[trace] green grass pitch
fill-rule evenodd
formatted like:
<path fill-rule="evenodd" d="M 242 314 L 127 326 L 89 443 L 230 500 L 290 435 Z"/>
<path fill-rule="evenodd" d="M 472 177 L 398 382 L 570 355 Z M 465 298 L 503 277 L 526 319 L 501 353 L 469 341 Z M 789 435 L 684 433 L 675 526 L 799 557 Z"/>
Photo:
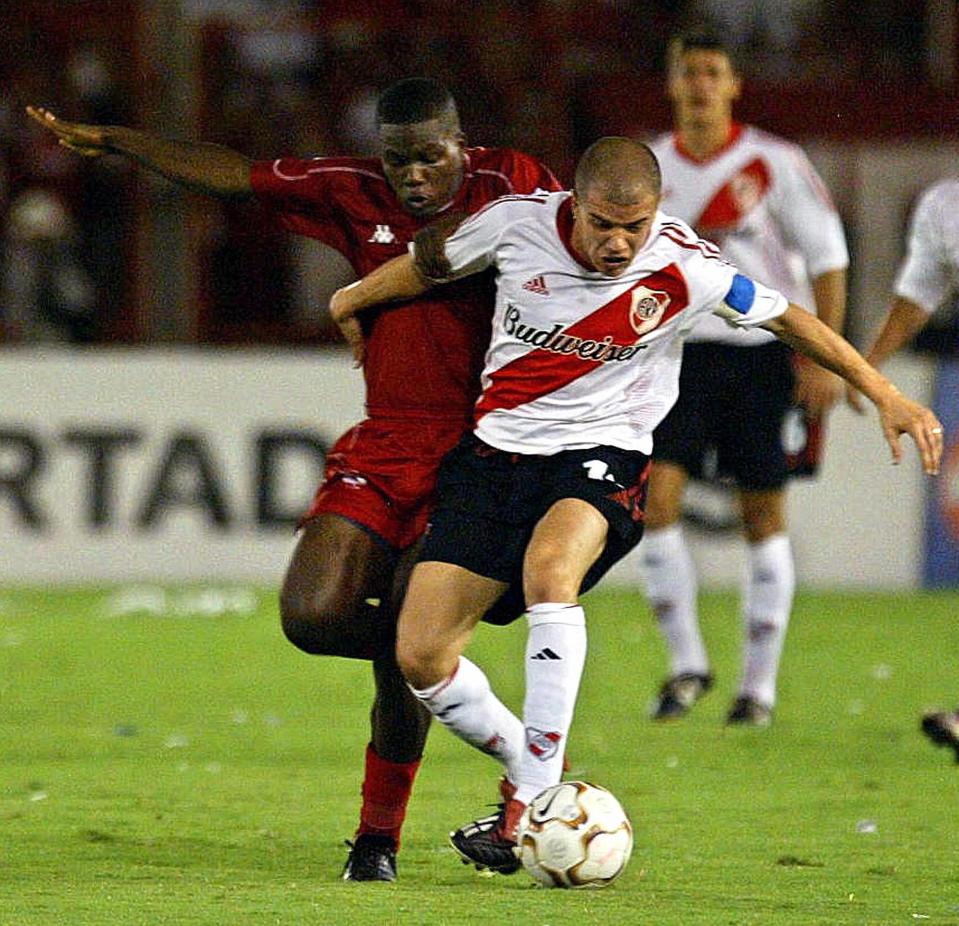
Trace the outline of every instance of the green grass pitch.
<path fill-rule="evenodd" d="M 647 704 L 665 670 L 664 647 L 640 595 L 600 590 L 586 599 L 591 647 L 570 748 L 575 774 L 608 786 L 632 813 L 636 850 L 624 876 L 607 891 L 547 891 L 524 876 L 481 878 L 445 847 L 447 832 L 495 799 L 496 766 L 440 729 L 434 729 L 410 809 L 397 884 L 344 884 L 338 878 L 358 807 L 359 770 L 367 738 L 368 670 L 364 664 L 307 657 L 286 644 L 279 631 L 274 594 L 264 589 L 231 595 L 238 611 L 216 614 L 222 596 L 196 589 L 143 590 L 135 599 L 116 589 L 0 590 L 0 926 L 168 924 L 525 924 L 541 926 L 592 924 L 959 924 L 959 769 L 949 751 L 934 748 L 917 730 L 923 708 L 959 704 L 959 594 L 799 595 L 787 644 L 775 724 L 766 731 L 725 729 L 722 722 L 738 676 L 739 624 L 734 595 L 706 595 L 702 620 L 719 682 L 686 722 L 660 727 L 646 720 Z M 470 652 L 509 704 L 520 704 L 523 626 L 480 629 Z"/>

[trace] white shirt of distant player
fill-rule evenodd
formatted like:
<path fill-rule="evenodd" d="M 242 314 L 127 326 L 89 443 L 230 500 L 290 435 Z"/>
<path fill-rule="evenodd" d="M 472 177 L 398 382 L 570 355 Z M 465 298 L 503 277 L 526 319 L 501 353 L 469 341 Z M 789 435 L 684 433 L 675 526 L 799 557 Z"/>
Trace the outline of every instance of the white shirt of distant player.
<path fill-rule="evenodd" d="M 815 313 L 815 305 L 810 280 L 826 272 L 848 267 L 848 253 L 840 218 L 825 187 L 801 147 L 751 126 L 736 125 L 729 144 L 706 161 L 697 161 L 682 149 L 673 133 L 662 135 L 650 143 L 663 173 L 662 211 L 684 219 L 703 237 L 718 244 L 725 258 L 747 275 L 783 293 L 791 301 Z M 771 341 L 773 336 L 764 330 L 735 331 L 713 319 L 706 319 L 689 339 L 753 346 Z"/>
<path fill-rule="evenodd" d="M 911 301 L 931 315 L 953 293 L 959 291 L 959 179 L 947 179 L 935 183 L 922 194 L 913 212 L 907 242 L 907 253 L 898 271 L 894 285 L 894 293 Z"/>
<path fill-rule="evenodd" d="M 740 327 L 752 327 L 778 316 L 788 307 L 784 296 L 749 280 L 721 258 L 715 246 L 700 239 L 685 223 L 658 212 L 646 243 L 623 274 L 615 279 L 585 267 L 573 254 L 569 241 L 572 223 L 570 192 L 500 198 L 465 221 L 445 244 L 454 279 L 495 265 L 498 272 L 492 336 L 482 377 L 482 393 L 476 403 L 476 434 L 489 445 L 512 452 L 542 454 L 605 445 L 651 453 L 653 432 L 677 398 L 683 339 L 700 317 L 713 311 Z"/>

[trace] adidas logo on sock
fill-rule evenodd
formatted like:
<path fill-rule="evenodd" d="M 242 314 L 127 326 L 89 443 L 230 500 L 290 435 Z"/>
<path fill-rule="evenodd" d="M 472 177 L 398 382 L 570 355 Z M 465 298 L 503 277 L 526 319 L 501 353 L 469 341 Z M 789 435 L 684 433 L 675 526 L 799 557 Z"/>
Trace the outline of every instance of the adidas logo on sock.
<path fill-rule="evenodd" d="M 542 274 L 530 279 L 522 285 L 522 288 L 533 293 L 546 296 L 551 295 L 546 285 L 545 278 Z"/>
<path fill-rule="evenodd" d="M 549 660 L 562 660 L 562 657 L 549 648 L 545 647 L 537 653 L 529 658 L 542 661 Z"/>

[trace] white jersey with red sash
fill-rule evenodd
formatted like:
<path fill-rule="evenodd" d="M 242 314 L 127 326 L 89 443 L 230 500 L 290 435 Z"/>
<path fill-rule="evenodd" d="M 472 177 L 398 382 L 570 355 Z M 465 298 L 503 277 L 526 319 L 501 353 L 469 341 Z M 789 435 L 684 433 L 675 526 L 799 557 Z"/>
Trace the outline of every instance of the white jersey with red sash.
<path fill-rule="evenodd" d="M 482 392 L 476 406 L 476 434 L 489 445 L 512 452 L 542 454 L 602 445 L 651 453 L 653 431 L 676 400 L 683 339 L 703 316 L 714 313 L 737 327 L 750 328 L 780 315 L 787 308 L 786 298 L 744 276 L 722 258 L 714 245 L 702 240 L 682 221 L 657 212 L 648 240 L 622 275 L 613 279 L 581 264 L 569 243 L 573 222 L 570 192 L 501 198 L 465 221 L 445 245 L 454 278 L 492 266 L 498 271 L 492 337 L 482 377 Z"/>
<path fill-rule="evenodd" d="M 674 133 L 662 135 L 650 144 L 661 165 L 663 178 L 662 211 L 681 217 L 703 237 L 721 246 L 724 256 L 746 274 L 783 293 L 790 300 L 815 313 L 815 304 L 809 280 L 828 271 L 847 267 L 848 254 L 840 218 L 822 181 L 799 146 L 756 128 L 736 124 L 725 147 L 707 159 L 699 161 L 688 152 Z M 747 346 L 771 341 L 773 336 L 764 330 L 736 331 L 716 320 L 705 320 L 691 338 Z"/>

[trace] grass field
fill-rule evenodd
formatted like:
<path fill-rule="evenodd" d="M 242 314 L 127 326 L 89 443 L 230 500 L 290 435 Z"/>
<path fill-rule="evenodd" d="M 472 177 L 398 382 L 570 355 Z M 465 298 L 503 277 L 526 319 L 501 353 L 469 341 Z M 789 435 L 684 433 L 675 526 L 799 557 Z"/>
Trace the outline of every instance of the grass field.
<path fill-rule="evenodd" d="M 493 800 L 497 768 L 438 728 L 434 731 L 410 809 L 397 884 L 343 884 L 338 878 L 356 815 L 369 692 L 365 665 L 306 657 L 281 640 L 272 593 L 239 589 L 226 598 L 196 589 L 0 591 L 0 925 L 172 924 L 587 924 L 959 924 L 959 766 L 917 732 L 923 707 L 959 703 L 959 594 L 799 596 L 787 646 L 776 722 L 768 731 L 725 729 L 722 722 L 738 671 L 739 625 L 733 596 L 707 596 L 703 626 L 714 657 L 718 686 L 683 724 L 653 726 L 645 707 L 665 668 L 663 647 L 642 598 L 624 592 L 595 593 L 587 600 L 592 644 L 570 749 L 576 775 L 603 783 L 621 798 L 635 820 L 636 844 L 631 865 L 617 885 L 597 893 L 537 889 L 525 876 L 481 878 L 445 848 L 445 834 Z M 471 650 L 509 703 L 518 704 L 523 627 L 481 630 Z"/>

